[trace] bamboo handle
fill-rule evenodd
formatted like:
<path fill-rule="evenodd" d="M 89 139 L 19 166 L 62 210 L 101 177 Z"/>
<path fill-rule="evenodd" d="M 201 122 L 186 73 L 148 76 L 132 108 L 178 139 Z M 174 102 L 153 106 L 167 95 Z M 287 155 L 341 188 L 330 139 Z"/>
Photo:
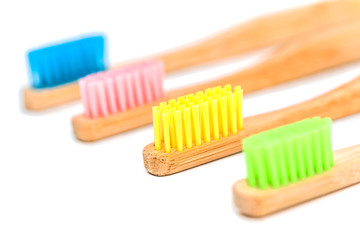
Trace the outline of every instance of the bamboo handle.
<path fill-rule="evenodd" d="M 307 118 L 318 116 L 336 119 L 344 117 L 360 112 L 360 77 L 354 80 L 318 97 L 299 104 L 275 111 L 250 117 L 244 119 L 244 129 L 239 131 L 237 134 L 215 140 L 200 146 L 195 146 L 191 149 L 184 149 L 183 152 L 177 152 L 174 148 L 170 153 L 166 153 L 162 150 L 158 151 L 154 149 L 154 143 L 148 144 L 143 151 L 144 165 L 148 172 L 154 175 L 161 176 L 169 175 L 219 159 L 230 155 L 242 151 L 242 140 L 249 136 L 260 132 Z"/>
<path fill-rule="evenodd" d="M 328 1 L 312 5 L 289 10 L 256 19 L 237 26 L 219 34 L 213 37 L 208 38 L 193 45 L 155 57 L 164 61 L 165 70 L 167 73 L 206 63 L 216 61 L 234 56 L 268 46 L 291 37 L 295 37 L 300 34 L 315 29 L 347 20 L 360 14 L 360 5 L 358 1 L 343 1 Z"/>
<path fill-rule="evenodd" d="M 253 217 L 261 217 L 298 204 L 327 194 L 333 192 L 360 182 L 360 145 L 356 145 L 345 149 L 339 150 L 334 152 L 335 162 L 335 166 L 327 172 L 316 175 L 313 177 L 276 189 L 261 190 L 257 188 L 253 188 L 248 185 L 246 180 L 240 180 L 233 185 L 233 192 L 234 202 L 243 214 Z"/>
<path fill-rule="evenodd" d="M 58 105 L 66 103 L 71 102 L 80 98 L 80 94 L 79 87 L 78 83 L 70 83 L 59 87 L 55 87 L 51 89 L 36 90 L 29 88 L 24 88 L 24 99 L 25 107 L 30 110 L 41 110 L 49 108 Z"/>

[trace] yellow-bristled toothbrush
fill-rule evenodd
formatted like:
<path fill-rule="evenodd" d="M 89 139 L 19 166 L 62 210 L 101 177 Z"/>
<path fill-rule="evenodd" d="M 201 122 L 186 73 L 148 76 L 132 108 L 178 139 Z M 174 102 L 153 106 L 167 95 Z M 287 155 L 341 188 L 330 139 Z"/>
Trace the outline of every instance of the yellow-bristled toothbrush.
<path fill-rule="evenodd" d="M 154 129 L 155 141 L 144 148 L 143 152 L 144 164 L 149 173 L 159 176 L 169 175 L 219 159 L 242 151 L 242 139 L 254 134 L 303 119 L 316 116 L 329 117 L 335 120 L 356 113 L 360 112 L 360 77 L 331 91 L 313 99 L 282 109 L 245 118 L 242 123 L 242 115 L 241 90 L 238 86 L 233 93 L 228 85 L 218 93 L 216 89 L 205 90 L 205 93 L 195 94 L 200 97 L 194 100 L 187 96 L 188 101 L 184 103 L 184 98 L 163 103 L 154 108 Z M 191 112 L 190 123 L 188 115 L 189 107 Z M 171 147 L 169 149 L 169 138 Z M 196 109 L 200 110 L 199 115 Z M 235 98 L 235 108 L 233 103 Z"/>

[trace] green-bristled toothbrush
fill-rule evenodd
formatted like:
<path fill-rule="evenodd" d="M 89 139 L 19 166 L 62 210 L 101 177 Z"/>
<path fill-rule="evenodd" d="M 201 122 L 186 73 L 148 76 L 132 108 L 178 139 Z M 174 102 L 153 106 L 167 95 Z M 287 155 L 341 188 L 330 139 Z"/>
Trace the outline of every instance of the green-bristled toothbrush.
<path fill-rule="evenodd" d="M 324 195 L 360 182 L 360 145 L 354 146 L 333 152 L 331 145 L 331 133 L 332 119 L 315 117 L 266 131 L 249 137 L 243 140 L 243 147 L 245 154 L 247 170 L 247 179 L 241 180 L 234 184 L 233 191 L 235 204 L 243 214 L 254 217 L 261 217 L 292 206 Z"/>

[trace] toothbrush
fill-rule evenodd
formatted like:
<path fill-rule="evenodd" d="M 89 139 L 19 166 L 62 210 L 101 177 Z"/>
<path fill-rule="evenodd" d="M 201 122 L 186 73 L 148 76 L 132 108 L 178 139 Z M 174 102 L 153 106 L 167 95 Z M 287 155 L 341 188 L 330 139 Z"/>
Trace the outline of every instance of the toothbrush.
<path fill-rule="evenodd" d="M 268 46 L 299 35 L 308 31 L 337 24 L 343 24 L 346 20 L 350 20 L 360 16 L 360 3 L 350 0 L 342 1 L 328 1 L 282 12 L 259 18 L 240 25 L 214 36 L 189 46 L 145 59 L 162 60 L 165 72 L 169 73 L 202 64 L 217 61 Z M 93 54 L 93 49 L 82 44 L 79 46 L 71 42 L 37 50 L 29 54 L 30 69 L 35 79 L 39 76 L 40 84 L 33 83 L 30 88 L 25 88 L 24 95 L 25 106 L 29 109 L 39 110 L 48 108 L 79 99 L 80 95 L 77 82 L 74 80 L 93 72 L 86 69 L 87 62 L 104 62 L 104 55 Z M 56 82 L 56 86 L 43 84 L 43 81 Z M 34 58 L 30 56 L 41 51 L 41 55 Z M 117 69 L 125 64 L 111 66 L 112 69 Z M 50 76 L 57 76 L 61 72 L 63 78 Z M 102 66 L 95 70 L 99 71 L 106 66 Z M 75 64 L 71 59 L 78 59 Z"/>
<path fill-rule="evenodd" d="M 288 124 L 302 119 L 316 116 L 325 117 L 329 117 L 335 120 L 344 117 L 360 112 L 360 77 L 331 91 L 313 99 L 285 108 L 275 111 L 244 118 L 243 123 L 243 129 L 234 134 L 229 133 L 227 137 L 223 137 L 217 140 L 212 140 L 199 146 L 194 146 L 190 149 L 185 148 L 181 151 L 177 151 L 172 148 L 170 153 L 166 153 L 163 148 L 157 150 L 154 143 L 149 144 L 144 148 L 143 153 L 144 165 L 148 172 L 154 175 L 163 176 L 186 170 L 242 151 L 242 140 L 247 137 L 254 134 L 286 124 Z"/>
<path fill-rule="evenodd" d="M 333 192 L 360 182 L 360 144 L 333 152 L 331 148 L 331 119 L 312 118 L 277 128 L 247 138 L 243 140 L 247 169 L 247 179 L 237 181 L 233 187 L 234 202 L 243 214 L 253 217 L 261 217 L 304 202 Z"/>
<path fill-rule="evenodd" d="M 307 34 L 280 45 L 268 59 L 246 70 L 209 82 L 183 88 L 164 93 L 162 85 L 163 67 L 160 61 L 148 61 L 128 66 L 123 69 L 88 76 L 80 81 L 82 85 L 81 90 L 85 109 L 85 113 L 72 118 L 74 132 L 77 138 L 83 141 L 93 141 L 105 138 L 152 122 L 152 105 L 208 88 L 228 84 L 241 86 L 245 94 L 311 74 L 315 72 L 346 63 L 360 58 L 360 42 L 356 40 L 360 38 L 360 21 L 353 21 L 341 26 L 323 29 L 311 34 Z M 128 94 L 121 94 L 122 89 L 127 89 Z M 97 114 L 92 116 L 90 109 Z M 107 89 L 103 90 L 105 82 Z M 144 94 L 149 94 L 146 99 Z M 123 104 L 127 107 L 119 107 Z"/>

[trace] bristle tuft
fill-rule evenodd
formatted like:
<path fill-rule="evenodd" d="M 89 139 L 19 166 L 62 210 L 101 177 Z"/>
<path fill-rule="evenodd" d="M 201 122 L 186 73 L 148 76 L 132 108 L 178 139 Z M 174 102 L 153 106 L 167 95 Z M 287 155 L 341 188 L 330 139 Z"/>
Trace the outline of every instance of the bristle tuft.
<path fill-rule="evenodd" d="M 265 190 L 269 187 L 276 188 L 287 185 L 298 181 L 330 169 L 334 164 L 333 153 L 331 147 L 331 129 L 332 121 L 328 118 L 317 118 L 308 119 L 257 134 L 243 140 L 243 148 L 245 153 L 247 169 L 247 178 L 248 184 L 252 187 L 258 187 Z"/>
<path fill-rule="evenodd" d="M 242 129 L 242 92 L 241 87 L 235 87 L 233 93 L 230 85 L 226 85 L 224 88 L 218 87 L 207 89 L 203 92 L 201 91 L 196 93 L 170 100 L 168 103 L 164 102 L 160 104 L 160 106 L 155 108 L 157 112 L 153 112 L 154 123 L 155 149 L 159 150 L 163 148 L 168 154 L 172 148 L 180 152 L 185 148 L 190 149 L 195 146 L 199 146 L 204 143 L 208 143 L 214 140 L 218 140 L 221 136 L 225 137 L 231 134 L 236 134 L 238 130 Z M 157 111 L 159 108 L 159 114 Z"/>
<path fill-rule="evenodd" d="M 100 35 L 87 37 L 47 47 L 29 51 L 27 55 L 30 73 L 31 86 L 34 88 L 44 88 L 57 86 L 78 80 L 80 78 L 92 73 L 105 70 L 105 41 L 104 36 Z"/>
<path fill-rule="evenodd" d="M 154 60 L 125 66 L 121 69 L 98 73 L 89 75 L 79 80 L 79 82 L 81 97 L 84 107 L 86 116 L 92 118 L 104 117 L 135 108 L 133 107 L 139 106 L 159 100 L 164 96 L 163 86 L 164 71 L 162 61 Z M 162 108 L 159 108 L 159 126 L 162 126 L 161 120 L 162 112 Z M 159 136 L 163 136 L 162 132 Z"/>

